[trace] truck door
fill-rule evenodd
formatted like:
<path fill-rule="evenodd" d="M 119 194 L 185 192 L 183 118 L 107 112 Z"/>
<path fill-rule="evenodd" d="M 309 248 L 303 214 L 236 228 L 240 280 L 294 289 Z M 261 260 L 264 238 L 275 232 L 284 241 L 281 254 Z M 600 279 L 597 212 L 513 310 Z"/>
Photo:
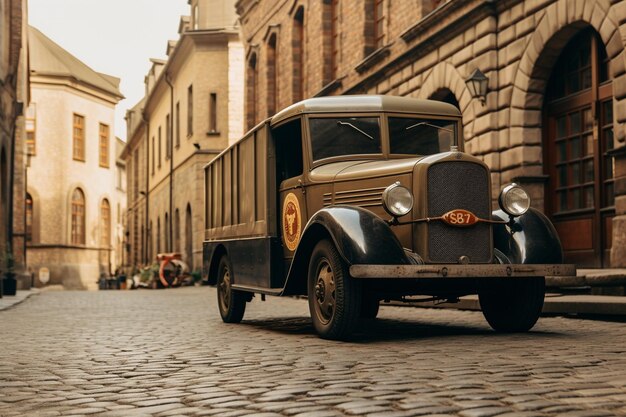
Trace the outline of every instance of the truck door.
<path fill-rule="evenodd" d="M 275 144 L 277 185 L 279 197 L 278 206 L 279 218 L 277 222 L 283 246 L 284 260 L 287 272 L 305 225 L 308 219 L 305 194 L 306 192 L 303 175 L 303 166 L 302 125 L 301 118 L 296 118 L 278 126 L 272 129 L 272 136 Z"/>

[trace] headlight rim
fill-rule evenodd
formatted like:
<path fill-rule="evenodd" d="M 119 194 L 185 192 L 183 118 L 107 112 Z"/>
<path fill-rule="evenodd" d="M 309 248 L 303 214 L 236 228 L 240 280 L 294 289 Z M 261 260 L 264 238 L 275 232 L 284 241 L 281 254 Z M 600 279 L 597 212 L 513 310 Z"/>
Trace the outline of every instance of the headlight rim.
<path fill-rule="evenodd" d="M 410 189 L 404 186 L 398 181 L 386 187 L 382 194 L 382 203 L 383 207 L 387 213 L 395 218 L 403 217 L 411 212 L 414 206 L 414 198 L 413 194 Z M 395 212 L 390 208 L 394 206 L 389 203 L 390 193 L 394 190 L 400 188 L 404 189 L 410 198 L 410 204 L 408 204 L 408 208 L 403 212 Z"/>
<path fill-rule="evenodd" d="M 530 209 L 531 203 L 531 199 L 527 191 L 522 187 L 516 183 L 511 183 L 502 189 L 499 196 L 498 201 L 500 208 L 507 214 L 512 217 L 519 217 L 525 214 Z M 506 203 L 506 197 L 515 189 L 519 189 L 525 194 L 527 203 L 525 208 L 522 212 L 511 210 L 510 208 Z"/>

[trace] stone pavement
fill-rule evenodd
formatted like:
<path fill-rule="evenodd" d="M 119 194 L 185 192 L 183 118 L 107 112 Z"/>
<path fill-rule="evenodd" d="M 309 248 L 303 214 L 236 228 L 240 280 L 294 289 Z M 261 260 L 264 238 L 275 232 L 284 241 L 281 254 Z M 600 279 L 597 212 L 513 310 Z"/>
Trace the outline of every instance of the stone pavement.
<path fill-rule="evenodd" d="M 4 295 L 0 300 L 0 310 L 4 310 L 12 307 L 22 302 L 26 299 L 40 291 L 34 288 L 29 290 L 20 290 L 16 291 L 16 296 L 8 296 Z"/>
<path fill-rule="evenodd" d="M 239 416 L 325 416 L 362 415 L 386 417 L 403 416 L 517 417 L 538 416 L 586 417 L 626 415 L 626 327 L 620 323 L 542 317 L 532 333 L 502 336 L 491 331 L 480 313 L 469 311 L 383 307 L 378 320 L 365 322 L 356 340 L 350 343 L 321 340 L 313 333 L 305 300 L 269 297 L 265 304 L 257 298 L 249 305 L 242 325 L 224 325 L 218 316 L 214 288 L 203 287 L 156 291 L 43 292 L 0 314 L 0 416 L 168 416 L 191 415 Z"/>

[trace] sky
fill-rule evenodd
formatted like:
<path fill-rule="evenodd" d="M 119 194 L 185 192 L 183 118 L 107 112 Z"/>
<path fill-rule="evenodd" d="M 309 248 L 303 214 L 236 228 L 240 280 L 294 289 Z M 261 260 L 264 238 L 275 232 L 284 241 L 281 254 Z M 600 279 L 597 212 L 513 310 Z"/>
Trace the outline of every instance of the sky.
<path fill-rule="evenodd" d="M 121 78 L 120 90 L 125 97 L 116 107 L 115 132 L 118 137 L 126 140 L 125 111 L 141 100 L 144 94 L 144 78 L 150 67 L 149 58 L 166 58 L 167 41 L 178 39 L 178 27 L 181 15 L 190 15 L 188 0 L 28 0 L 29 23 L 94 70 Z"/>

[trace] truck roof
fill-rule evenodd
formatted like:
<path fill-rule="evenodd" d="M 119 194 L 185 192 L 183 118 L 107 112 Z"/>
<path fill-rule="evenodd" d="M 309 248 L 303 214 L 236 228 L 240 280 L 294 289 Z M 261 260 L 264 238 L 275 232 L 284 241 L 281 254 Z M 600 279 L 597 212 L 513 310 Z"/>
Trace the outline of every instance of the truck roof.
<path fill-rule="evenodd" d="M 343 95 L 312 98 L 298 102 L 282 110 L 271 118 L 271 124 L 274 125 L 295 115 L 306 113 L 351 113 L 374 112 L 411 113 L 442 116 L 460 117 L 462 113 L 454 106 L 444 102 L 405 97 L 378 95 Z"/>

